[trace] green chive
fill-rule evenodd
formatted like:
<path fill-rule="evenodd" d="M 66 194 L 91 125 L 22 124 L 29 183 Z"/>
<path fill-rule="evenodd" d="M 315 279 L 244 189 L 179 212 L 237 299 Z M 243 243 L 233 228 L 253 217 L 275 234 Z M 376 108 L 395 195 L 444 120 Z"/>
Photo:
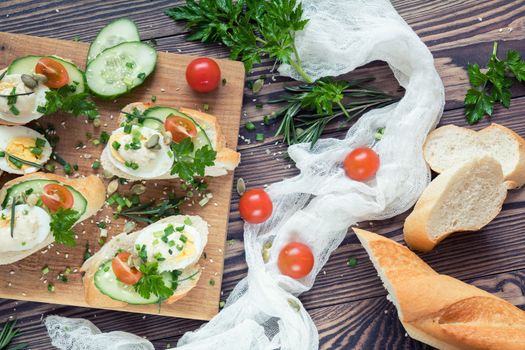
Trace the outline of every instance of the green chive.
<path fill-rule="evenodd" d="M 52 283 L 48 283 L 48 284 L 47 288 L 49 292 L 55 292 L 55 287 Z"/>
<path fill-rule="evenodd" d="M 5 152 L 4 151 L 0 151 L 0 158 L 5 157 Z"/>
<path fill-rule="evenodd" d="M 95 160 L 92 164 L 92 168 L 96 170 L 100 168 L 101 164 L 99 160 Z"/>
<path fill-rule="evenodd" d="M 264 134 L 260 133 L 257 133 L 256 136 L 256 141 L 263 142 L 265 138 Z"/>
<path fill-rule="evenodd" d="M 55 172 L 56 168 L 57 167 L 53 164 L 48 164 L 45 166 L 45 170 L 52 173 Z"/>
<path fill-rule="evenodd" d="M 157 98 L 154 94 L 151 98 L 152 103 L 153 102 L 156 102 Z"/>
<path fill-rule="evenodd" d="M 121 145 L 118 141 L 114 141 L 112 144 L 112 147 L 116 150 L 120 150 L 118 149 L 122 146 Z"/>
<path fill-rule="evenodd" d="M 347 266 L 351 267 L 352 268 L 356 267 L 358 263 L 358 259 L 355 257 L 350 257 L 347 261 Z"/>
<path fill-rule="evenodd" d="M 124 132 L 128 134 L 130 134 L 132 130 L 132 125 L 130 124 L 126 124 L 124 127 Z"/>
<path fill-rule="evenodd" d="M 73 173 L 73 169 L 71 165 L 68 162 L 64 167 L 64 173 L 68 175 L 71 175 Z"/>
<path fill-rule="evenodd" d="M 256 127 L 254 123 L 250 121 L 248 121 L 245 125 L 245 129 L 249 131 L 251 131 L 255 130 Z"/>
<path fill-rule="evenodd" d="M 146 78 L 146 74 L 143 72 L 142 72 L 138 74 L 137 77 L 142 80 L 144 80 Z"/>
<path fill-rule="evenodd" d="M 48 274 L 50 270 L 48 266 L 49 265 L 45 265 L 42 269 L 41 271 L 42 275 L 44 275 Z"/>

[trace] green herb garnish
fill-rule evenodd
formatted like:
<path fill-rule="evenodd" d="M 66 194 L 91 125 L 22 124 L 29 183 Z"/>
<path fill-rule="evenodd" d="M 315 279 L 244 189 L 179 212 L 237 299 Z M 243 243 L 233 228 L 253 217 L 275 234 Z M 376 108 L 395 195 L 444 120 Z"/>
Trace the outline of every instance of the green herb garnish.
<path fill-rule="evenodd" d="M 95 120 L 99 115 L 98 111 L 94 102 L 89 99 L 89 93 L 72 94 L 76 91 L 76 85 L 67 85 L 58 89 L 53 89 L 46 92 L 46 104 L 37 108 L 38 112 L 46 115 L 58 112 L 63 112 L 72 114 L 75 116 L 85 115 L 89 120 Z"/>
<path fill-rule="evenodd" d="M 75 234 L 72 228 L 79 218 L 80 216 L 78 212 L 72 209 L 64 209 L 60 208 L 57 212 L 51 214 L 51 220 L 50 227 L 55 239 L 56 243 L 62 244 L 73 247 L 76 245 Z"/>
<path fill-rule="evenodd" d="M 347 266 L 352 267 L 352 268 L 357 266 L 358 263 L 358 259 L 355 257 L 350 257 L 347 261 Z"/>
<path fill-rule="evenodd" d="M 194 145 L 191 138 L 187 138 L 178 143 L 172 143 L 171 148 L 174 154 L 175 161 L 171 171 L 171 175 L 178 175 L 182 180 L 194 183 L 194 176 L 204 176 L 206 166 L 213 166 L 216 156 L 216 152 L 208 144 L 195 151 L 194 150 Z"/>
<path fill-rule="evenodd" d="M 11 320 L 6 323 L 3 327 L 2 331 L 0 333 L 0 349 L 17 350 L 22 350 L 26 349 L 28 345 L 24 343 L 12 346 L 7 348 L 13 340 L 13 339 L 21 334 L 19 328 L 15 328 L 17 320 Z"/>
<path fill-rule="evenodd" d="M 246 121 L 245 128 L 246 130 L 251 131 L 255 130 L 256 127 L 254 123 L 250 121 L 248 121 L 247 123 Z"/>
<path fill-rule="evenodd" d="M 10 229 L 10 233 L 12 239 L 14 235 L 15 220 L 16 216 L 16 199 L 14 196 L 12 201 L 11 208 L 11 212 Z"/>
<path fill-rule="evenodd" d="M 139 268 L 140 272 L 143 274 L 142 278 L 133 286 L 136 292 L 144 298 L 149 299 L 152 294 L 158 296 L 161 300 L 165 300 L 173 295 L 173 290 L 165 285 L 163 278 L 158 271 L 158 261 L 154 261 L 143 264 Z"/>

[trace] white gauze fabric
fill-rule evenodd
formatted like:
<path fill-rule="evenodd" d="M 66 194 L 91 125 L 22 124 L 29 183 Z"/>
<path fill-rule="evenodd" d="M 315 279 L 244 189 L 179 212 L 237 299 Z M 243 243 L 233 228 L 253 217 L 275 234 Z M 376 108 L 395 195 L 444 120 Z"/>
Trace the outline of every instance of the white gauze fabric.
<path fill-rule="evenodd" d="M 296 296 L 311 288 L 318 273 L 334 250 L 342 241 L 350 226 L 360 221 L 385 219 L 404 212 L 413 205 L 429 181 L 429 171 L 422 157 L 422 145 L 427 133 L 438 123 L 445 102 L 443 85 L 435 69 L 431 53 L 399 15 L 387 0 L 303 0 L 304 16 L 310 20 L 304 31 L 298 34 L 296 43 L 305 71 L 313 78 L 341 75 L 369 62 L 379 60 L 387 62 L 401 85 L 406 89 L 405 97 L 397 103 L 367 113 L 360 118 L 343 139 L 322 139 L 311 149 L 309 144 L 299 144 L 290 147 L 288 151 L 301 173 L 297 176 L 269 186 L 267 190 L 274 202 L 274 215 L 262 225 L 245 225 L 244 237 L 248 276 L 235 287 L 228 299 L 225 308 L 208 323 L 196 331 L 187 333 L 180 339 L 177 349 L 182 350 L 214 349 L 219 350 L 309 350 L 318 349 L 318 333 L 312 320 Z M 276 263 L 278 254 L 282 247 L 290 241 L 299 241 L 311 246 L 315 257 L 314 270 L 303 280 L 294 280 L 279 273 Z M 350 151 L 359 146 L 371 146 L 380 156 L 381 166 L 374 179 L 366 183 L 349 180 L 340 163 Z M 265 243 L 273 241 L 268 263 L 264 263 L 261 252 Z M 300 79 L 290 66 L 281 66 L 279 73 Z M 377 143 L 373 135 L 379 127 L 385 127 L 384 137 Z M 94 335 L 106 341 L 107 349 L 115 349 L 108 334 Z M 56 344 L 63 333 L 50 333 L 51 337 Z M 81 339 L 75 339 L 85 345 L 82 349 L 94 349 Z M 69 346 L 59 349 L 77 349 Z"/>

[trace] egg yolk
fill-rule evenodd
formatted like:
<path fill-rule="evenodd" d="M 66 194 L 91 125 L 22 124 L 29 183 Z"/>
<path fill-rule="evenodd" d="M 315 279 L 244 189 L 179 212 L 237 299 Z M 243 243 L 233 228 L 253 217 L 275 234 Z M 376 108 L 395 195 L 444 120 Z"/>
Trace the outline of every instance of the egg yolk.
<path fill-rule="evenodd" d="M 180 254 L 175 257 L 175 261 L 178 261 L 186 259 L 186 258 L 194 256 L 196 251 L 195 248 L 193 241 L 189 240 L 188 240 L 185 245 L 183 250 L 180 253 Z"/>
<path fill-rule="evenodd" d="M 12 88 L 16 86 L 15 84 L 8 82 L 0 82 L 0 91 L 10 89 L 8 90 L 12 90 Z"/>
<path fill-rule="evenodd" d="M 5 152 L 10 155 L 15 156 L 21 159 L 32 162 L 38 162 L 41 156 L 35 155 L 30 150 L 36 146 L 36 139 L 29 137 L 17 137 L 10 140 L 6 148 Z M 24 169 L 28 168 L 29 166 L 25 164 L 22 165 L 22 168 L 19 168 L 13 164 L 9 160 L 8 162 L 9 166 L 14 169 Z"/>

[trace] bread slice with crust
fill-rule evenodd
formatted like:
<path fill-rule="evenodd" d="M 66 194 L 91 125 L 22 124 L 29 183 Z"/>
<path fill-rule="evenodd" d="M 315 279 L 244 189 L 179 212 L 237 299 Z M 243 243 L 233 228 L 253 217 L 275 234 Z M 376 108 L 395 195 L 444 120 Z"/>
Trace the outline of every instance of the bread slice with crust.
<path fill-rule="evenodd" d="M 500 211 L 507 194 L 507 188 L 504 181 L 500 163 L 490 156 L 468 161 L 446 170 L 434 179 L 425 190 L 417 202 L 412 213 L 405 219 L 404 232 L 405 241 L 411 248 L 422 251 L 430 251 L 441 241 L 454 232 L 479 230 L 495 218 Z"/>
<path fill-rule="evenodd" d="M 240 153 L 226 147 L 226 141 L 216 117 L 210 114 L 187 108 L 180 108 L 179 111 L 190 116 L 198 122 L 206 131 L 211 141 L 213 149 L 217 152 L 216 158 L 214 166 L 206 168 L 205 175 L 214 177 L 226 175 L 228 171 L 232 171 L 237 167 L 240 162 Z M 110 159 L 110 146 L 106 146 L 101 156 L 101 163 L 105 170 L 119 177 L 126 178 L 132 180 L 141 180 L 141 179 L 123 172 L 113 165 Z M 127 105 L 121 111 L 131 113 L 135 107 L 142 112 L 151 107 L 151 103 L 136 102 Z M 154 179 L 169 179 L 176 177 L 169 174 L 165 174 Z M 126 118 L 125 112 L 119 115 L 119 123 L 125 122 Z"/>
<path fill-rule="evenodd" d="M 53 174 L 38 172 L 19 177 L 7 182 L 0 191 L 0 204 L 4 201 L 8 189 L 16 184 L 30 180 L 35 180 L 39 179 L 46 180 L 54 180 L 72 187 L 82 194 L 87 201 L 87 205 L 85 213 L 79 218 L 78 223 L 96 214 L 101 209 L 104 204 L 106 191 L 103 182 L 96 176 L 91 176 L 72 179 Z M 29 250 L 16 252 L 5 252 L 0 255 L 0 265 L 9 264 L 20 260 L 44 248 L 54 242 L 54 237 L 51 232 L 43 242 Z"/>
<path fill-rule="evenodd" d="M 508 302 L 478 288 L 451 277 L 437 273 L 415 254 L 405 247 L 391 240 L 370 232 L 354 228 L 355 233 L 368 254 L 382 281 L 389 294 L 389 298 L 395 305 L 400 320 L 410 337 L 437 348 L 455 350 L 488 349 L 525 350 L 525 312 Z"/>
<path fill-rule="evenodd" d="M 508 188 L 517 188 L 525 184 L 525 140 L 519 135 L 510 129 L 496 123 L 492 124 L 478 132 L 465 128 L 452 125 L 447 125 L 436 129 L 429 134 L 423 147 L 424 159 L 435 172 L 440 173 L 463 162 L 485 155 L 491 156 L 500 162 Z"/>
<path fill-rule="evenodd" d="M 83 278 L 84 292 L 85 299 L 88 304 L 96 307 L 111 308 L 122 308 L 127 306 L 128 303 L 113 299 L 102 293 L 96 286 L 94 281 L 95 275 L 101 265 L 109 260 L 114 258 L 119 251 L 125 251 L 132 252 L 135 246 L 135 241 L 141 232 L 140 230 L 129 234 L 122 233 L 114 237 L 108 242 L 94 255 L 84 262 L 80 270 L 85 273 Z M 163 302 L 167 304 L 171 304 L 184 297 L 196 286 L 201 276 L 201 267 L 198 263 L 184 269 L 179 277 L 180 281 L 174 294 L 168 299 Z M 189 218 L 198 231 L 205 229 L 207 233 L 207 225 L 204 220 L 197 216 L 188 216 L 180 215 L 177 221 L 183 225 L 185 218 Z M 173 217 L 169 217 L 158 221 L 158 223 L 168 222 L 173 223 Z"/>

